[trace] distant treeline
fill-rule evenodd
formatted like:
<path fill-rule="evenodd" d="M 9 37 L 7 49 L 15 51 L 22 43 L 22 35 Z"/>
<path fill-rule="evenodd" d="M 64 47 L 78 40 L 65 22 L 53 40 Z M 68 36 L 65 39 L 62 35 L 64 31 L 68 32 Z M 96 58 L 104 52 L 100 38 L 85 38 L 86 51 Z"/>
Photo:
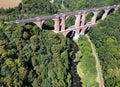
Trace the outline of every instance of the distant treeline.
<path fill-rule="evenodd" d="M 98 7 L 107 6 L 117 4 L 119 4 L 120 2 L 119 0 L 106 0 L 108 1 L 104 0 L 105 1 L 101 0 L 103 1 L 97 0 L 78 0 L 80 1 L 76 0 L 22 0 L 22 4 L 21 2 L 18 7 L 12 8 L 6 10 L 2 9 L 0 9 L 0 16 L 1 14 L 0 18 L 2 18 L 4 20 L 16 20 L 21 19 L 34 17 L 39 16 L 48 15 L 58 13 L 69 11 L 73 11 L 93 8 Z M 62 3 L 62 1 L 64 6 L 63 8 Z"/>

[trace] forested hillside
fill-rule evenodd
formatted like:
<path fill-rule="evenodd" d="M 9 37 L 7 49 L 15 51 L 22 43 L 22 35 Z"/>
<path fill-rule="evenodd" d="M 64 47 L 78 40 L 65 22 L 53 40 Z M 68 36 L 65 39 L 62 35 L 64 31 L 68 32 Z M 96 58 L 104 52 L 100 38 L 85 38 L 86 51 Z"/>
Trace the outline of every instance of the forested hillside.
<path fill-rule="evenodd" d="M 58 34 L 53 33 L 52 31 L 48 31 L 51 26 L 51 21 L 48 22 L 49 26 L 46 27 L 46 29 L 41 30 L 33 24 L 17 25 L 19 24 L 4 24 L 4 21 L 10 21 L 15 20 L 35 17 L 42 16 L 70 11 L 74 11 L 99 7 L 112 5 L 116 4 L 120 4 L 120 0 L 22 0 L 18 7 L 13 8 L 5 10 L 1 8 L 0 11 L 0 87 L 71 87 L 72 81 L 70 71 L 70 63 L 69 59 L 70 55 L 73 55 L 70 49 L 70 39 Z M 97 49 L 98 55 L 102 69 L 104 77 L 105 85 L 107 87 L 119 87 L 120 83 L 120 19 L 120 9 L 114 14 L 109 15 L 104 21 L 101 21 L 95 26 L 88 31 L 88 33 L 92 41 L 95 45 Z M 98 86 L 98 82 L 95 81 L 96 77 L 95 62 L 91 54 L 91 50 L 88 43 L 83 36 L 78 43 L 79 47 L 79 52 L 75 55 L 81 59 L 77 60 L 73 60 L 79 62 L 77 66 L 78 71 L 83 83 L 89 81 L 88 84 L 83 85 L 89 87 L 93 86 L 94 87 Z M 72 25 L 71 17 L 66 23 L 66 25 Z M 85 71 L 83 71 L 84 75 L 85 73 L 84 78 L 81 74 L 81 69 Z M 90 72 L 86 72 L 90 64 L 92 66 L 89 69 Z M 79 68 L 80 64 L 83 66 Z"/>
<path fill-rule="evenodd" d="M 50 32 L 42 30 L 42 31 L 37 28 L 36 26 L 32 26 L 28 24 L 24 26 L 19 26 L 15 24 L 11 25 L 4 25 L 0 23 L 0 87 L 32 87 L 30 86 L 37 87 L 70 87 L 71 85 L 71 79 L 70 81 L 71 76 L 69 72 L 68 73 L 69 67 L 69 62 L 68 58 L 69 54 L 70 47 L 69 49 L 70 44 L 69 40 L 64 37 L 60 35 L 57 35 L 52 32 Z"/>
<path fill-rule="evenodd" d="M 56 13 L 56 7 L 51 3 L 47 0 L 46 1 L 40 0 L 23 0 L 23 1 L 18 7 L 10 9 L 4 10 L 5 9 L 0 9 L 0 87 L 57 87 L 71 87 L 72 80 L 71 79 L 71 75 L 69 71 L 69 66 L 70 62 L 69 61 L 70 45 L 70 41 L 63 36 L 62 35 L 58 35 L 50 31 L 39 30 L 39 28 L 32 24 L 21 25 L 13 24 L 4 24 L 4 21 L 10 20 L 8 21 L 19 19 L 34 17 L 43 15 L 47 15 Z"/>
<path fill-rule="evenodd" d="M 119 11 L 117 11 L 114 15 L 114 13 L 108 17 L 103 21 L 99 22 L 96 26 L 90 29 L 88 33 L 89 33 L 91 39 L 95 45 L 97 49 L 98 54 L 98 58 L 99 57 L 103 72 L 105 84 L 106 87 L 119 87 L 120 85 L 120 19 L 119 21 L 120 17 L 120 8 Z"/>
<path fill-rule="evenodd" d="M 118 0 L 68 0 L 69 4 L 69 8 L 73 11 L 80 10 L 93 8 L 100 7 L 113 5 L 120 4 L 120 1 Z M 67 0 L 65 0 L 65 1 L 66 1 Z M 67 7 L 67 6 L 66 5 L 66 7 Z"/>

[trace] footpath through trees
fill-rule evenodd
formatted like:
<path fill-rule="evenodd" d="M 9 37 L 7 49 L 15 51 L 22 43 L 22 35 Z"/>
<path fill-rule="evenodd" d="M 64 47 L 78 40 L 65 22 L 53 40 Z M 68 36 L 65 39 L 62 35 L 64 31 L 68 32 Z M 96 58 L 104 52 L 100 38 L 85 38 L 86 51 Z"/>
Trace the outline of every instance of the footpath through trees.
<path fill-rule="evenodd" d="M 90 38 L 87 34 L 85 35 L 88 40 L 89 44 L 90 43 L 93 55 L 95 59 L 96 63 L 97 76 L 98 77 L 99 87 L 104 87 L 104 83 L 101 69 L 98 57 L 97 56 L 97 55 L 92 42 L 90 39 Z"/>

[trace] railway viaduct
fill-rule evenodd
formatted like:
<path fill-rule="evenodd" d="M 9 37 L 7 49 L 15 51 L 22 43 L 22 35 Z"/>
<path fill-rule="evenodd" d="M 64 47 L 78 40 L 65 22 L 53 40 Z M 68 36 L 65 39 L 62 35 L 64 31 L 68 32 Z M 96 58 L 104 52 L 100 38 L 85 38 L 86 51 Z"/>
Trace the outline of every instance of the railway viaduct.
<path fill-rule="evenodd" d="M 54 27 L 53 31 L 56 33 L 60 33 L 64 35 L 65 37 L 70 31 L 74 31 L 75 33 L 73 38 L 77 40 L 78 39 L 80 35 L 84 35 L 87 28 L 88 28 L 96 24 L 97 24 L 97 18 L 99 13 L 103 11 L 104 13 L 102 15 L 101 20 L 104 20 L 111 11 L 116 11 L 119 7 L 120 5 L 114 5 L 112 6 L 107 6 L 99 8 L 95 8 L 87 10 L 82 10 L 74 12 L 70 12 L 66 13 L 56 14 L 48 16 L 40 17 L 33 18 L 21 20 L 17 20 L 14 22 L 18 23 L 22 23 L 20 24 L 24 23 L 23 24 L 32 22 L 33 23 L 37 25 L 40 29 L 42 29 L 43 23 L 47 20 L 53 20 L 54 22 Z M 70 17 L 71 16 L 75 16 L 75 21 L 74 25 L 70 25 L 72 26 L 66 29 L 66 21 L 68 17 Z M 90 13 L 92 13 L 93 16 L 92 17 L 90 22 L 86 23 L 85 18 L 86 20 L 86 16 Z"/>

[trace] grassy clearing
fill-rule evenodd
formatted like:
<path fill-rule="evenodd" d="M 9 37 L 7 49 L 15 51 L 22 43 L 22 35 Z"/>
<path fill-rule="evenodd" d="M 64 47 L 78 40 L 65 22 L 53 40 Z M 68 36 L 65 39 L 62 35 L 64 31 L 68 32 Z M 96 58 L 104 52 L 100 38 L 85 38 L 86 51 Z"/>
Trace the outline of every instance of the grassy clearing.
<path fill-rule="evenodd" d="M 0 0 L 0 8 L 5 8 L 3 9 L 12 8 L 18 6 L 18 4 L 23 0 Z"/>
<path fill-rule="evenodd" d="M 78 45 L 79 49 L 78 53 L 75 55 L 82 55 L 82 56 L 78 58 L 78 56 L 76 56 L 76 60 L 79 60 L 79 62 L 77 66 L 77 71 L 82 80 L 81 80 L 83 84 L 82 83 L 83 87 L 99 87 L 99 86 L 97 78 L 96 64 L 94 56 L 92 55 L 92 51 L 90 45 L 90 43 L 88 42 L 86 37 L 84 36 L 82 36 L 80 40 L 79 42 L 78 40 Z"/>

